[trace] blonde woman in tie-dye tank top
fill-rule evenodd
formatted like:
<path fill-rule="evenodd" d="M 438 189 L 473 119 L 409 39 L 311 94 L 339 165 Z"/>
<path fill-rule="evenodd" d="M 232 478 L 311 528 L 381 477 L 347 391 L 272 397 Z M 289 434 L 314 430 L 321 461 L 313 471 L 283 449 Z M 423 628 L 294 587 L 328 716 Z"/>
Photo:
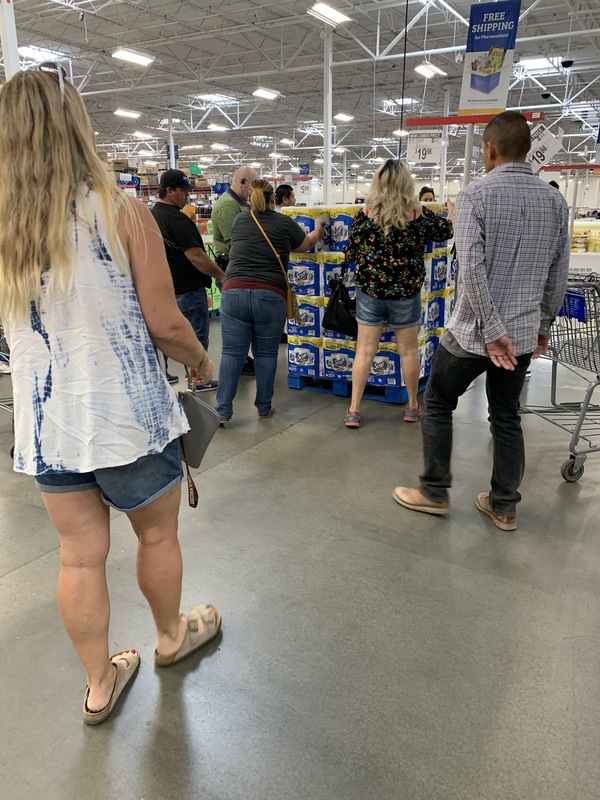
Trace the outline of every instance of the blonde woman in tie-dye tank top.
<path fill-rule="evenodd" d="M 213 606 L 201 605 L 188 614 L 179 615 L 182 573 L 177 527 L 182 474 L 179 437 L 189 428 L 182 408 L 160 369 L 156 349 L 197 371 L 202 380 L 212 379 L 213 365 L 176 304 L 162 238 L 147 208 L 125 196 L 114 186 L 94 150 L 92 130 L 83 102 L 59 65 L 49 64 L 15 76 L 0 89 L 0 312 L 10 344 L 15 418 L 15 471 L 34 476 L 62 544 L 58 596 L 62 619 L 88 677 L 82 717 L 88 725 L 105 721 L 141 661 L 134 649 L 108 656 L 109 601 L 104 567 L 110 544 L 110 505 L 128 515 L 139 541 L 137 571 L 140 587 L 149 602 L 157 628 L 156 664 L 168 667 L 218 634 L 221 616 Z M 28 200 L 18 205 L 7 199 L 15 175 L 33 175 Z"/>

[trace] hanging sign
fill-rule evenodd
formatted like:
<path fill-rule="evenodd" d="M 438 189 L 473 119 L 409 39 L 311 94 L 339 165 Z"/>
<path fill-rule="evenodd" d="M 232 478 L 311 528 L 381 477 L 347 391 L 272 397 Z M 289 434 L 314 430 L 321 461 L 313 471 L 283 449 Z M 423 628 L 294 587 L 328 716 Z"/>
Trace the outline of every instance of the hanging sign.
<path fill-rule="evenodd" d="M 526 159 L 531 166 L 534 173 L 537 173 L 541 167 L 547 165 L 556 154 L 562 150 L 561 143 L 544 125 L 540 124 L 531 131 L 531 137 L 532 145 Z"/>
<path fill-rule="evenodd" d="M 310 173 L 310 165 L 311 164 L 308 163 L 304 164 L 299 164 L 300 173 L 298 174 L 303 175 L 309 175 Z"/>
<path fill-rule="evenodd" d="M 514 50 L 518 27 L 520 8 L 520 0 L 511 0 L 507 2 L 482 3 L 471 6 L 469 26 L 458 115 L 471 114 L 497 114 L 505 110 L 513 63 Z"/>
<path fill-rule="evenodd" d="M 407 161 L 419 164 L 434 163 L 439 164 L 441 159 L 443 131 L 430 131 L 411 131 L 408 138 L 406 157 Z"/>

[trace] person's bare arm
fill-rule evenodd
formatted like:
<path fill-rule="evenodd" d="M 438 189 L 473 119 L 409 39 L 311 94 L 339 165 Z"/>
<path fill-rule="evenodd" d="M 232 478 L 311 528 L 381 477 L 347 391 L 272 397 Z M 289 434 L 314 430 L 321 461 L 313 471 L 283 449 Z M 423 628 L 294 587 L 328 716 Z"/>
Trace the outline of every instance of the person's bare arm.
<path fill-rule="evenodd" d="M 153 342 L 166 356 L 201 372 L 201 383 L 212 379 L 213 365 L 203 347 L 197 339 L 192 327 L 180 311 L 176 303 L 173 283 L 166 257 L 163 239 L 156 223 L 149 211 L 141 202 L 127 201 L 132 203 L 134 219 L 129 221 L 124 211 L 119 212 L 118 233 L 131 267 L 132 277 L 144 319 Z"/>
<path fill-rule="evenodd" d="M 299 247 L 293 249 L 292 252 L 297 253 L 303 253 L 307 252 L 316 245 L 318 241 L 324 237 L 325 233 L 324 226 L 320 223 L 318 223 L 314 231 L 307 235 L 302 243 Z"/>
<path fill-rule="evenodd" d="M 223 270 L 209 258 L 205 251 L 200 247 L 193 247 L 184 251 L 185 256 L 194 266 L 197 270 L 206 275 L 213 277 L 221 282 L 225 280 L 225 274 Z"/>

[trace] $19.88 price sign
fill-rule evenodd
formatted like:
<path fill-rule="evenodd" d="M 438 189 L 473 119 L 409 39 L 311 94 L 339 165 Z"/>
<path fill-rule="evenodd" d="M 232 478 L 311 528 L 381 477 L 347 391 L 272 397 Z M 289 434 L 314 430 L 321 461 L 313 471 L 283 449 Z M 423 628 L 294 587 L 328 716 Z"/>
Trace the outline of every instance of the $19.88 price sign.
<path fill-rule="evenodd" d="M 426 132 L 411 132 L 408 138 L 407 147 L 406 160 L 410 162 L 423 164 L 426 163 L 435 163 L 439 164 L 441 159 L 442 137 L 442 131 L 428 131 Z"/>
<path fill-rule="evenodd" d="M 532 145 L 526 159 L 531 166 L 534 173 L 547 164 L 556 154 L 562 150 L 562 146 L 559 141 L 544 125 L 540 124 L 531 131 L 531 137 Z"/>

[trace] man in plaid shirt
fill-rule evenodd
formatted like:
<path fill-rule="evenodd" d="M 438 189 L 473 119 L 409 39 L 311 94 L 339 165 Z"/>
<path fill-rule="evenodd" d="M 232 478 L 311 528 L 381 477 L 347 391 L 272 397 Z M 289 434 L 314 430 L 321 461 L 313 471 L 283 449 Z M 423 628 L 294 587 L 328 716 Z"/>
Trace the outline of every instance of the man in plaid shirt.
<path fill-rule="evenodd" d="M 459 267 L 456 304 L 445 334 L 432 362 L 422 423 L 424 470 L 418 488 L 396 487 L 393 498 L 408 509 L 434 514 L 446 514 L 450 507 L 448 490 L 451 486 L 452 416 L 460 397 L 476 377 L 485 372 L 494 451 L 491 491 L 478 494 L 475 505 L 502 530 L 516 530 L 516 506 L 521 497 L 518 491 L 525 467 L 524 443 L 519 412 L 519 398 L 531 358 L 537 358 L 547 351 L 550 328 L 564 300 L 569 260 L 568 207 L 561 195 L 534 175 L 525 160 L 531 145 L 529 125 L 519 112 L 505 112 L 495 117 L 486 127 L 483 138 L 483 156 L 486 176 L 460 192 L 456 202 L 454 226 Z"/>

